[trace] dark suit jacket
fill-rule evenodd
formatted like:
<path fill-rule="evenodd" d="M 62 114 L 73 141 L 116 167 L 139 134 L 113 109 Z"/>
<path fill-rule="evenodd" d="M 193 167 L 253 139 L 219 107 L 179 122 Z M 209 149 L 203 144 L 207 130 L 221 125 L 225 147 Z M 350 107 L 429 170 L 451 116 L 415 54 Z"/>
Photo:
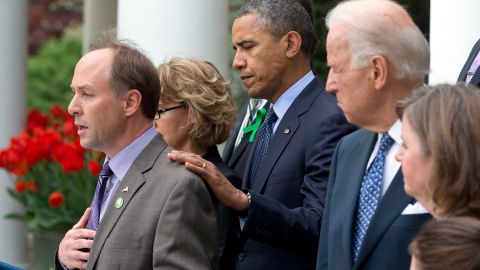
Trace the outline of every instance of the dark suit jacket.
<path fill-rule="evenodd" d="M 251 201 L 245 223 L 238 244 L 237 269 L 262 269 L 311 269 L 315 267 L 317 245 L 323 212 L 330 164 L 333 152 L 338 141 L 354 129 L 346 121 L 343 114 L 337 106 L 335 97 L 325 91 L 319 80 L 314 79 L 294 101 L 280 122 L 275 132 L 251 191 Z M 251 152 L 249 160 L 253 157 Z"/>
<path fill-rule="evenodd" d="M 461 82 L 465 82 L 467 74 L 467 72 L 469 69 L 472 63 L 480 51 L 480 39 L 479 39 L 474 46 L 471 51 L 469 56 L 462 69 L 457 80 L 457 81 Z M 471 80 L 469 84 L 475 86 L 480 86 L 480 68 L 477 68 L 477 69 Z"/>
<path fill-rule="evenodd" d="M 129 169 L 108 205 L 96 234 L 86 269 L 210 269 L 218 269 L 218 247 L 216 210 L 206 185 L 201 178 L 185 169 L 183 165 L 168 160 L 167 155 L 172 149 L 157 135 L 139 155 Z M 115 205 L 116 198 L 123 198 L 123 203 L 118 209 Z M 124 186 L 128 186 L 128 192 L 122 192 Z"/>
<path fill-rule="evenodd" d="M 352 258 L 352 244 L 353 228 L 360 185 L 371 153 L 377 140 L 377 134 L 364 130 L 360 130 L 340 140 L 333 158 L 330 173 L 326 210 L 323 219 L 322 228 L 318 250 L 317 270 L 323 269 L 342 270 L 352 269 L 385 270 L 409 269 L 410 257 L 406 249 L 422 224 L 432 217 L 428 214 L 401 215 L 402 211 L 414 200 L 404 192 L 401 170 L 397 173 L 379 204 L 376 212 L 372 219 L 355 265 Z"/>
<path fill-rule="evenodd" d="M 229 270 L 235 268 L 235 245 L 240 229 L 239 224 L 239 220 L 233 209 L 227 207 L 220 203 L 218 203 L 218 218 L 219 240 L 220 270 Z M 217 146 L 213 146 L 208 149 L 207 153 L 203 155 L 204 159 L 209 161 L 216 165 L 220 172 L 237 188 L 241 189 L 241 178 L 237 176 L 235 172 L 223 162 L 218 151 Z"/>
<path fill-rule="evenodd" d="M 235 172 L 238 177 L 242 178 L 245 169 L 247 160 L 251 150 L 252 145 L 249 141 L 250 134 L 243 136 L 238 146 L 235 149 L 235 142 L 242 123 L 245 117 L 248 107 L 249 101 L 247 100 L 240 108 L 237 114 L 236 119 L 234 123 L 230 132 L 230 136 L 226 142 L 222 157 L 225 163 Z M 263 108 L 269 109 L 269 103 L 267 102 Z"/>

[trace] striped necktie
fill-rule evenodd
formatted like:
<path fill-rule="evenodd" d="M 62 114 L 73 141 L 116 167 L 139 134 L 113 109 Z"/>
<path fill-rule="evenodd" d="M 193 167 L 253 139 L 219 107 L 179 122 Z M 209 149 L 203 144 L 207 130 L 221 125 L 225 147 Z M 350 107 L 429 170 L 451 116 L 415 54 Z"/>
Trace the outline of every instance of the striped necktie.
<path fill-rule="evenodd" d="M 100 173 L 95 192 L 92 204 L 92 208 L 88 222 L 87 228 L 93 230 L 97 231 L 100 221 L 101 207 L 105 190 L 108 180 L 113 173 L 113 172 L 110 168 L 108 160 L 104 165 Z"/>

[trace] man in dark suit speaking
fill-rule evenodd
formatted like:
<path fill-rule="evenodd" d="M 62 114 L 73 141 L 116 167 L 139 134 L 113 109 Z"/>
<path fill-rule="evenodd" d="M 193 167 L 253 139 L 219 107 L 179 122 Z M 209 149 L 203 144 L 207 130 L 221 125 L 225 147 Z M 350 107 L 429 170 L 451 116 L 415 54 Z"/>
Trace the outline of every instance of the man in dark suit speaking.
<path fill-rule="evenodd" d="M 363 128 L 342 139 L 336 148 L 331 167 L 326 205 L 318 251 L 317 270 L 378 269 L 387 269 L 392 270 L 409 269 L 410 259 L 407 249 L 408 245 L 424 221 L 430 218 L 425 209 L 406 194 L 403 187 L 403 177 L 400 170 L 400 163 L 394 159 L 396 151 L 403 141 L 400 136 L 401 126 L 395 111 L 396 102 L 402 98 L 409 95 L 414 88 L 421 85 L 429 69 L 429 50 L 427 41 L 404 9 L 393 1 L 366 0 L 340 2 L 326 17 L 326 25 L 329 30 L 326 41 L 327 61 L 330 69 L 326 85 L 326 91 L 336 94 L 339 105 L 349 122 Z"/>
<path fill-rule="evenodd" d="M 156 68 L 150 60 L 133 46 L 113 39 L 105 39 L 82 57 L 76 65 L 71 85 L 72 98 L 67 111 L 74 116 L 82 146 L 104 152 L 107 158 L 100 175 L 92 205 L 77 224 L 67 232 L 59 246 L 56 261 L 57 269 L 212 269 L 218 269 L 218 250 L 216 209 L 206 185 L 199 177 L 167 159 L 166 154 L 172 150 L 155 131 L 152 122 L 157 111 L 160 93 L 160 85 Z"/>
<path fill-rule="evenodd" d="M 243 191 L 235 188 L 209 163 L 194 155 L 176 152 L 169 154 L 170 158 L 186 163 L 187 168 L 199 174 L 210 186 L 220 202 L 237 211 L 243 225 L 237 243 L 237 269 L 312 269 L 315 265 L 318 240 L 324 205 L 331 155 L 339 139 L 353 130 L 337 106 L 334 96 L 324 91 L 323 86 L 311 71 L 309 58 L 316 44 L 311 20 L 307 12 L 296 0 L 255 0 L 246 3 L 240 10 L 232 26 L 232 43 L 236 52 L 232 66 L 238 70 L 250 97 L 267 99 L 271 104 L 264 121 L 257 133 L 243 178 Z"/>

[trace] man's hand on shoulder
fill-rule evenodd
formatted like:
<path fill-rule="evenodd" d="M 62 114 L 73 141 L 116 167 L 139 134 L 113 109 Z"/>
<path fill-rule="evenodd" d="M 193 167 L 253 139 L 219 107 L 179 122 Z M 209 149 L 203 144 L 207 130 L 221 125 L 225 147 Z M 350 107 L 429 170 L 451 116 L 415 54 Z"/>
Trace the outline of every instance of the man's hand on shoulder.
<path fill-rule="evenodd" d="M 200 157 L 199 155 L 187 152 L 179 151 L 172 151 L 167 155 L 170 160 L 184 164 L 187 169 L 199 175 L 207 184 L 211 189 L 219 201 L 226 206 L 231 208 L 239 212 L 246 210 L 250 204 L 246 194 L 233 186 L 230 182 L 218 169 L 214 164 Z"/>
<path fill-rule="evenodd" d="M 71 269 L 85 269 L 88 260 L 90 255 L 90 251 L 86 252 L 80 250 L 82 249 L 86 249 L 90 250 L 93 245 L 93 241 L 96 232 L 88 229 L 84 229 L 88 221 L 91 210 L 90 208 L 87 208 L 80 220 L 66 233 L 64 237 L 60 243 L 58 251 L 58 259 L 66 268 Z"/>

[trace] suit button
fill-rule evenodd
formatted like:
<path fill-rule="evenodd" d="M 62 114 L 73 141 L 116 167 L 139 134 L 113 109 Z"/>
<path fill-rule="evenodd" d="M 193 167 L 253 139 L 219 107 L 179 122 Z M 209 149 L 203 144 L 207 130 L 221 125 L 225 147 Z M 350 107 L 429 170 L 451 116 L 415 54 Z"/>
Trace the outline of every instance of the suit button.
<path fill-rule="evenodd" d="M 242 253 L 239 253 L 237 259 L 238 257 L 238 261 L 243 261 L 245 259 L 246 255 L 243 251 Z"/>

